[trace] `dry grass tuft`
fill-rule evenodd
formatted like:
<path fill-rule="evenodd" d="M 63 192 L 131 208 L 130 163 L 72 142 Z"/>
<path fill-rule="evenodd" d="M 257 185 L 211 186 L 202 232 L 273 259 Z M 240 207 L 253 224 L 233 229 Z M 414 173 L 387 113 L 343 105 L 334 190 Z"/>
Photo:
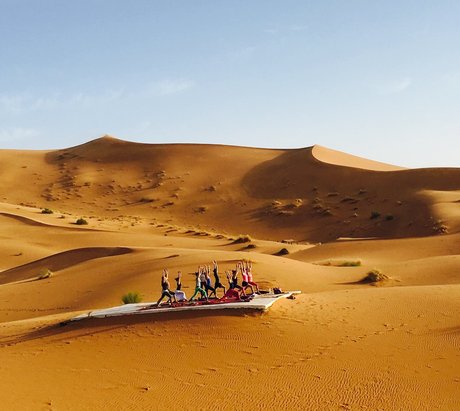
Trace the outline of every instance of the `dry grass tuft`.
<path fill-rule="evenodd" d="M 380 283 L 389 280 L 389 277 L 380 271 L 376 269 L 372 269 L 374 270 L 369 271 L 366 275 L 361 281 L 362 283 L 366 283 L 373 284 Z"/>
<path fill-rule="evenodd" d="M 247 243 L 252 241 L 252 239 L 248 234 L 244 235 L 242 235 L 240 234 L 233 242 L 234 244 L 238 244 Z"/>
<path fill-rule="evenodd" d="M 283 248 L 279 250 L 275 255 L 280 256 L 287 255 L 289 254 L 289 250 L 287 248 Z"/>
<path fill-rule="evenodd" d="M 433 228 L 433 230 L 438 234 L 444 234 L 448 232 L 448 228 L 444 223 L 442 220 L 438 220 L 434 223 Z"/>
<path fill-rule="evenodd" d="M 38 280 L 41 280 L 49 278 L 53 275 L 52 271 L 47 268 L 46 269 L 42 269 L 39 273 L 37 277 Z"/>
<path fill-rule="evenodd" d="M 347 260 L 337 261 L 331 260 L 328 260 L 324 261 L 315 262 L 312 264 L 324 266 L 345 267 L 358 267 L 362 264 L 361 260 Z"/>

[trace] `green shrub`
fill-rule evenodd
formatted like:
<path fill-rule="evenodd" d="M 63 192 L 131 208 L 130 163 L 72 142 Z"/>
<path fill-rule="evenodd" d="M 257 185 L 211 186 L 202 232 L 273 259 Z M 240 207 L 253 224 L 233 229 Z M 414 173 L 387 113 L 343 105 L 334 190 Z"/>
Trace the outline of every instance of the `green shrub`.
<path fill-rule="evenodd" d="M 347 260 L 343 261 L 325 260 L 326 261 L 315 262 L 312 264 L 325 266 L 346 267 L 358 267 L 362 265 L 361 260 Z"/>
<path fill-rule="evenodd" d="M 388 214 L 385 216 L 385 220 L 388 221 L 394 220 L 394 216 L 392 214 Z"/>
<path fill-rule="evenodd" d="M 379 213 L 381 212 L 376 211 L 372 211 L 371 214 L 370 219 L 375 219 L 379 218 L 381 214 Z"/>
<path fill-rule="evenodd" d="M 44 214 L 53 214 L 53 210 L 52 210 L 48 208 L 45 208 L 41 210 L 41 213 Z"/>
<path fill-rule="evenodd" d="M 124 304 L 140 303 L 142 300 L 138 292 L 128 292 L 128 293 L 123 295 L 121 299 Z"/>
<path fill-rule="evenodd" d="M 356 267 L 361 266 L 361 262 L 360 260 L 356 260 L 354 261 L 344 261 L 339 263 L 338 266 L 341 267 Z"/>
<path fill-rule="evenodd" d="M 84 218 L 80 218 L 76 220 L 75 224 L 78 225 L 87 225 L 88 223 Z"/>

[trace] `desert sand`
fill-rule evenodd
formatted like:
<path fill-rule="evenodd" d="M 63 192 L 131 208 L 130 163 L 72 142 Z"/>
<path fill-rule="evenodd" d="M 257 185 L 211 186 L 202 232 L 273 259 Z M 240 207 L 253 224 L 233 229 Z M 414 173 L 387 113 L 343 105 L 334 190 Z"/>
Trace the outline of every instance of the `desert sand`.
<path fill-rule="evenodd" d="M 190 144 L 138 144 L 106 136 L 74 148 L 44 151 L 0 150 L 0 371 L 1 409 L 25 410 L 169 409 L 415 410 L 460 410 L 460 168 L 410 169 L 371 161 L 319 146 L 289 150 Z M 224 271 L 243 258 L 253 261 L 255 279 L 263 289 L 275 286 L 288 290 L 303 290 L 295 300 L 281 300 L 266 313 L 226 312 L 160 314 L 84 321 L 60 327 L 60 323 L 83 312 L 121 304 L 121 295 L 137 290 L 147 302 L 159 298 L 161 270 L 166 267 L 173 273 L 182 270 L 185 292 L 192 293 L 195 266 L 217 260 Z M 377 269 L 388 278 L 371 284 L 362 280 L 369 271 Z M 241 234 L 250 236 L 248 243 L 235 241 Z M 51 271 L 50 277 L 38 279 L 45 269 Z M 75 225 L 77 218 L 84 218 L 88 225 Z M 54 212 L 42 214 L 44 207 Z"/>

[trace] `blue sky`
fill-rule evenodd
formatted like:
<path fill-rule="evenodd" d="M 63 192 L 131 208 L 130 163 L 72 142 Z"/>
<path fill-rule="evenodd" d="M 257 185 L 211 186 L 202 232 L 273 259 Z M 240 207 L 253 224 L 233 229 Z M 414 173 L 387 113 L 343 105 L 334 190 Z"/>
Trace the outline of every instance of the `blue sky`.
<path fill-rule="evenodd" d="M 460 1 L 245 1 L 43 0 L 0 0 L 0 147 L 40 149 L 69 147 L 108 134 L 127 140 L 147 142 L 195 142 L 267 147 L 302 147 L 319 144 L 369 158 L 410 167 L 437 166 L 460 166 Z"/>

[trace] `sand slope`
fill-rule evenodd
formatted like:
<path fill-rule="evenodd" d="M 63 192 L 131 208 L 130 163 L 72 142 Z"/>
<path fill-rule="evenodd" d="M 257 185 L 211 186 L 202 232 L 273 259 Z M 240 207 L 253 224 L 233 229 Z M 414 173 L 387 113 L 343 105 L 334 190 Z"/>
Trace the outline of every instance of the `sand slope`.
<path fill-rule="evenodd" d="M 114 219 L 120 215 L 153 218 L 163 222 L 173 220 L 175 224 L 237 234 L 250 232 L 260 238 L 278 240 L 289 238 L 305 241 L 328 241 L 342 237 L 408 237 L 429 235 L 445 231 L 455 232 L 459 231 L 458 197 L 460 182 L 460 169 L 425 169 L 407 170 L 363 160 L 357 161 L 360 168 L 349 167 L 355 157 L 317 146 L 295 150 L 272 150 L 238 147 L 184 144 L 164 145 L 130 143 L 107 136 L 76 147 L 51 152 L 32 152 L 0 151 L 0 194 L 5 202 L 53 208 L 62 212 L 70 210 L 95 218 L 108 217 Z M 28 181 L 31 185 L 18 187 L 16 181 Z M 331 158 L 340 165 L 322 161 L 323 157 L 330 162 Z"/>
<path fill-rule="evenodd" d="M 268 150 L 226 146 L 137 144 L 106 137 L 73 148 L 46 152 L 0 151 L 0 348 L 2 408 L 9 409 L 78 410 L 109 409 L 233 409 L 410 410 L 459 410 L 460 278 L 460 169 L 429 169 L 409 170 L 357 158 L 318 146 L 295 150 Z M 248 313 L 173 314 L 89 321 L 60 327 L 59 323 L 78 313 L 119 304 L 122 294 L 138 290 L 146 302 L 158 299 L 161 269 L 168 267 L 172 274 L 183 271 L 185 293 L 193 292 L 193 273 L 198 265 L 218 259 L 221 271 L 232 268 L 242 257 L 253 261 L 256 279 L 263 288 L 277 286 L 304 291 L 296 300 L 282 300 L 261 316 Z M 374 286 L 360 282 L 367 272 L 376 267 L 391 278 Z M 234 242 L 239 233 L 254 237 L 249 243 Z M 50 278 L 36 279 L 43 268 L 52 270 Z M 359 267 L 339 267 L 340 263 L 360 260 Z M 73 224 L 81 215 L 89 221 L 85 227 Z M 41 214 L 42 207 L 52 208 L 54 214 Z M 380 211 L 380 216 L 370 219 L 371 211 Z M 278 255 L 283 247 L 290 253 Z"/>

